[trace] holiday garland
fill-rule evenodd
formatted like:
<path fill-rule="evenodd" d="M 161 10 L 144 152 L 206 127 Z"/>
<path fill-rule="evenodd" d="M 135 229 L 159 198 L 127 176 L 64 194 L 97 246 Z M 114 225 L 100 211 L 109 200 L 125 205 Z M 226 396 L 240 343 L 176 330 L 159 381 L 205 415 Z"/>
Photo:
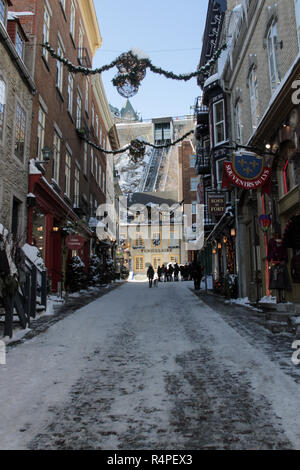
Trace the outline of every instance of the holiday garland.
<path fill-rule="evenodd" d="M 129 98 L 137 94 L 141 81 L 146 77 L 146 69 L 149 68 L 153 73 L 162 75 L 169 79 L 185 81 L 188 81 L 192 78 L 203 75 L 207 75 L 222 53 L 228 47 L 225 45 L 221 46 L 213 55 L 211 59 L 203 66 L 196 71 L 188 74 L 177 74 L 165 70 L 159 67 L 153 65 L 149 58 L 139 58 L 132 50 L 122 54 L 109 64 L 107 64 L 99 68 L 93 69 L 81 66 L 76 66 L 66 58 L 56 53 L 49 43 L 47 42 L 40 45 L 49 52 L 51 56 L 65 65 L 72 74 L 81 73 L 85 75 L 91 75 L 100 74 L 111 69 L 116 66 L 119 72 L 112 80 L 113 85 L 117 87 L 118 92 L 124 97 Z"/>
<path fill-rule="evenodd" d="M 147 145 L 153 148 L 158 149 L 168 148 L 174 146 L 182 141 L 190 135 L 194 133 L 194 130 L 191 130 L 173 142 L 169 144 L 161 145 L 155 145 L 148 142 L 137 139 L 132 140 L 129 144 L 122 148 L 118 150 L 114 150 L 108 151 L 86 138 L 84 134 L 80 134 L 80 137 L 89 145 L 95 149 L 106 154 L 112 154 L 114 155 L 126 152 L 128 149 L 132 160 L 135 162 L 144 157 L 146 148 Z"/>

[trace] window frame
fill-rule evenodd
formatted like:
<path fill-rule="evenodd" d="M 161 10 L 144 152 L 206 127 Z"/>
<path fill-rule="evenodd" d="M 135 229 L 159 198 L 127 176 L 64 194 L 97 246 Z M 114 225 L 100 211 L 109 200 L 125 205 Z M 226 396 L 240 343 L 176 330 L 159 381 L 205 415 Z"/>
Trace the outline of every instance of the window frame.
<path fill-rule="evenodd" d="M 199 181 L 199 178 L 197 177 L 191 177 L 190 180 L 190 191 L 192 192 L 196 192 L 197 190 L 198 185 Z M 196 183 L 196 189 L 193 189 L 193 183 Z"/>
<path fill-rule="evenodd" d="M 26 144 L 27 121 L 27 114 L 25 109 L 17 100 L 16 104 L 15 115 L 14 140 L 14 155 L 17 159 L 23 163 L 24 163 L 24 159 Z M 17 153 L 16 144 L 17 146 L 17 132 L 24 133 L 23 148 L 23 150 L 22 155 Z M 21 114 L 21 123 L 18 117 L 18 110 L 20 110 Z M 21 128 L 19 130 L 18 127 L 19 122 L 21 124 Z"/>
<path fill-rule="evenodd" d="M 37 132 L 38 140 L 37 157 L 39 161 L 43 160 L 42 148 L 43 149 L 44 148 L 45 136 L 46 118 L 46 114 L 44 110 L 41 106 L 39 106 L 38 115 L 38 127 Z"/>
<path fill-rule="evenodd" d="M 53 160 L 52 177 L 56 184 L 59 185 L 60 170 L 61 152 L 61 146 L 62 140 L 58 133 L 54 130 L 53 147 Z"/>
<path fill-rule="evenodd" d="M 69 71 L 68 78 L 68 100 L 67 109 L 71 116 L 73 115 L 73 109 L 74 91 L 74 77 L 72 73 L 70 72 Z"/>
<path fill-rule="evenodd" d="M 273 19 L 273 20 L 268 29 L 267 36 L 266 35 L 267 50 L 269 70 L 269 74 L 271 94 L 275 92 L 279 85 L 281 80 L 279 67 L 278 46 L 278 35 L 277 20 Z"/>
<path fill-rule="evenodd" d="M 223 98 L 213 103 L 213 118 L 214 138 L 214 145 L 217 146 L 221 145 L 226 142 L 226 123 L 225 106 L 225 102 L 224 98 Z M 217 106 L 221 103 L 222 103 L 222 108 L 223 118 L 221 121 L 217 121 L 216 118 L 216 110 Z M 217 130 L 220 125 L 224 126 L 223 127 L 223 140 L 217 140 L 218 133 Z"/>
<path fill-rule="evenodd" d="M 72 162 L 72 158 L 71 154 L 67 151 L 66 150 L 65 163 L 65 194 L 69 199 L 71 196 L 71 174 Z"/>
<path fill-rule="evenodd" d="M 258 94 L 258 84 L 257 71 L 255 67 L 252 67 L 249 73 L 248 81 L 249 89 L 250 101 L 251 121 L 253 130 L 256 130 L 258 126 L 260 114 Z"/>
<path fill-rule="evenodd" d="M 0 76 L 0 100 L 1 98 L 1 81 L 3 84 L 3 103 L 0 103 L 0 109 L 1 111 L 1 106 L 3 106 L 3 111 L 2 128 L 1 125 L 1 118 L 0 121 L 0 142 L 2 143 L 4 142 L 5 134 L 6 113 L 7 91 L 7 85 L 5 80 L 3 76 L 1 74 Z"/>
<path fill-rule="evenodd" d="M 51 20 L 51 13 L 47 4 L 46 2 L 44 6 L 43 25 L 43 41 L 44 43 L 48 42 L 49 44 L 50 40 L 50 36 Z M 46 59 L 44 60 L 48 61 L 49 53 L 47 49 L 46 48 L 42 48 L 42 56 Z"/>

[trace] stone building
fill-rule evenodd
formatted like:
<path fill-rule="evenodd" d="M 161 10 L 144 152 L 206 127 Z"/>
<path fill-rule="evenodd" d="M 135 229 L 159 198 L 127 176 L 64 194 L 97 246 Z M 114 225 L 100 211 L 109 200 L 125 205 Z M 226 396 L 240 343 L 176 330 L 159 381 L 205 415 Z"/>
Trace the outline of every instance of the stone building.
<path fill-rule="evenodd" d="M 28 174 L 30 154 L 30 139 L 33 99 L 36 89 L 30 73 L 30 67 L 27 67 L 26 52 L 28 39 L 18 18 L 8 12 L 8 8 L 13 6 L 11 1 L 2 0 L 0 12 L 0 141 L 0 222 L 18 239 L 25 244 L 27 238 L 21 236 L 26 233 L 28 182 Z"/>
<path fill-rule="evenodd" d="M 178 263 L 185 263 L 184 244 L 182 238 L 183 221 L 182 216 L 182 209 L 176 198 L 176 193 L 157 193 L 134 193 L 126 200 L 121 205 L 120 234 L 120 239 L 122 242 L 126 265 L 135 278 L 141 277 L 145 277 L 149 265 L 151 264 L 156 271 L 159 266 Z"/>
<path fill-rule="evenodd" d="M 208 104 L 208 120 L 199 114 L 200 151 L 198 157 L 198 170 L 210 180 L 206 192 L 213 188 L 226 193 L 227 211 L 207 236 L 208 246 L 212 252 L 216 281 L 222 281 L 221 277 L 225 275 L 233 250 L 234 258 L 234 271 L 238 279 L 240 296 L 255 301 L 271 293 L 277 296 L 277 301 L 287 300 L 300 301 L 298 282 L 291 282 L 290 290 L 288 277 L 297 279 L 296 267 L 298 242 L 291 240 L 290 232 L 297 227 L 299 210 L 298 125 L 298 112 L 297 89 L 296 79 L 299 68 L 299 1 L 275 2 L 270 0 L 239 2 L 229 0 L 225 2 L 209 2 L 207 21 L 207 31 L 216 35 L 203 44 L 202 66 L 209 50 L 214 51 L 221 43 L 227 43 L 227 48 L 210 74 L 199 78 L 199 83 L 204 93 L 204 104 Z M 275 283 L 270 283 L 270 277 L 280 268 L 285 277 L 287 285 L 275 288 Z M 222 6 L 220 28 L 213 27 L 217 4 Z M 271 246 L 281 247 L 282 259 L 275 259 Z M 234 248 L 228 253 L 228 241 Z M 231 231 L 234 237 L 231 241 L 228 236 Z"/>

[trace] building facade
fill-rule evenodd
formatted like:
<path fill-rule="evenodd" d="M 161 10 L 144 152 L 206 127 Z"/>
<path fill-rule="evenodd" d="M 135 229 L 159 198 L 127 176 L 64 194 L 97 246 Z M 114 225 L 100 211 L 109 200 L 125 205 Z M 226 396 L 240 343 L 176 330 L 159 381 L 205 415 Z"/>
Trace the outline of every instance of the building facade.
<path fill-rule="evenodd" d="M 204 41 L 201 63 L 211 50 L 223 43 L 227 43 L 227 48 L 209 75 L 200 77 L 199 82 L 204 94 L 203 102 L 208 108 L 208 118 L 206 124 L 199 111 L 199 133 L 198 171 L 204 175 L 210 182 L 203 195 L 209 192 L 211 186 L 225 194 L 227 208 L 217 225 L 207 235 L 207 244 L 212 253 L 213 264 L 218 267 L 214 273 L 216 282 L 222 281 L 233 253 L 233 269 L 238 281 L 238 294 L 255 302 L 269 294 L 276 296 L 277 302 L 300 301 L 297 269 L 298 243 L 290 234 L 297 228 L 299 211 L 298 125 L 297 74 L 299 70 L 299 5 L 297 1 L 278 2 L 253 0 L 249 2 L 228 2 L 209 2 L 206 32 L 212 34 L 214 15 L 218 15 L 220 27 L 214 30 L 213 45 Z M 281 284 L 273 280 L 285 278 Z M 206 138 L 208 150 L 204 150 Z M 230 241 L 229 233 L 235 237 Z M 222 7 L 218 14 L 216 9 Z M 228 253 L 229 240 L 231 247 Z"/>
<path fill-rule="evenodd" d="M 26 52 L 28 38 L 18 18 L 8 12 L 8 8 L 13 6 L 12 2 L 4 0 L 1 2 L 0 21 L 0 147 L 0 223 L 20 242 L 25 243 L 27 238 L 23 236 L 26 231 L 27 213 L 28 178 L 30 151 L 30 138 L 33 100 L 36 89 L 30 70 L 30 66 L 26 59 Z"/>
<path fill-rule="evenodd" d="M 98 206 L 106 201 L 106 158 L 102 152 L 88 146 L 81 136 L 86 137 L 104 149 L 108 148 L 109 139 L 103 118 L 103 112 L 95 95 L 92 77 L 69 73 L 60 62 L 55 60 L 41 44 L 47 42 L 61 55 L 67 57 L 72 63 L 92 68 L 92 62 L 95 52 L 101 45 L 102 41 L 93 2 L 68 0 L 53 2 L 46 0 L 38 0 L 32 1 L 18 0 L 9 8 L 17 16 L 29 39 L 31 46 L 28 52 L 28 59 L 31 63 L 31 70 L 38 87 L 38 91 L 34 98 L 30 153 L 32 165 L 28 191 L 36 197 L 35 207 L 30 207 L 28 219 L 28 243 L 37 245 L 45 261 L 52 284 L 52 289 L 56 291 L 59 283 L 64 283 L 69 260 L 76 252 L 66 242 L 67 235 L 73 234 L 81 238 L 81 247 L 77 252 L 84 261 L 87 269 L 94 233 L 89 226 L 90 217 L 94 217 Z"/>

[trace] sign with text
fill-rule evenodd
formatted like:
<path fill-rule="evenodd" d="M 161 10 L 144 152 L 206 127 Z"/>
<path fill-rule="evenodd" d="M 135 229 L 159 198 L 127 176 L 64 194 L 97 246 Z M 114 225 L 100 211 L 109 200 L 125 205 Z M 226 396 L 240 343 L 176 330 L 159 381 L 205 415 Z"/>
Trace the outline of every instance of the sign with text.
<path fill-rule="evenodd" d="M 224 167 L 223 188 L 230 187 L 231 184 L 248 190 L 252 189 L 256 189 L 267 184 L 271 175 L 272 169 L 264 166 L 264 158 L 250 152 L 239 152 L 233 155 L 232 162 L 225 162 Z"/>
<path fill-rule="evenodd" d="M 208 211 L 210 215 L 216 215 L 214 216 L 222 215 L 225 213 L 226 209 L 226 204 L 225 195 L 221 195 L 215 194 L 217 195 L 208 195 Z"/>
<path fill-rule="evenodd" d="M 66 239 L 66 244 L 67 248 L 71 250 L 76 251 L 80 250 L 83 246 L 85 242 L 85 239 L 79 235 L 69 235 Z"/>

